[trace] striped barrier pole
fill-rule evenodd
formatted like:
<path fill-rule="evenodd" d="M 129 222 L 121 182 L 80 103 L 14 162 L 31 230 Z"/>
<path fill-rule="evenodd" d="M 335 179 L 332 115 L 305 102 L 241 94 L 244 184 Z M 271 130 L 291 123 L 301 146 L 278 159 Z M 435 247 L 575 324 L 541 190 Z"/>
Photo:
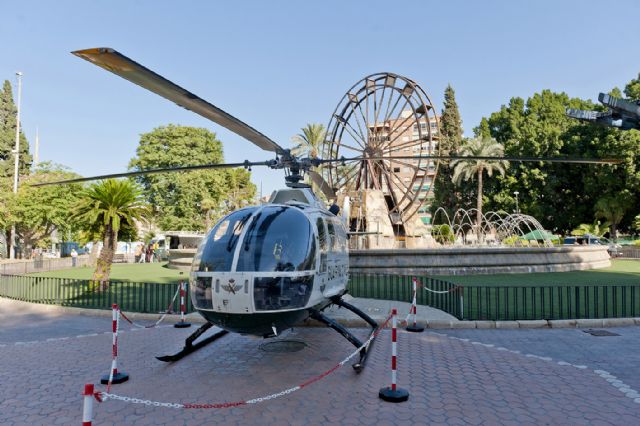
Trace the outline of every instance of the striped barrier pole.
<path fill-rule="evenodd" d="M 118 384 L 127 381 L 129 378 L 128 374 L 123 372 L 118 371 L 117 365 L 118 343 L 118 334 L 120 310 L 117 304 L 112 304 L 112 329 L 113 333 L 112 344 L 112 366 L 109 374 L 101 377 L 101 384 L 107 384 L 107 391 L 109 391 L 111 384 Z"/>
<path fill-rule="evenodd" d="M 185 321 L 186 305 L 186 286 L 184 281 L 181 281 L 179 289 L 180 293 L 180 312 L 181 318 L 179 322 L 174 324 L 174 328 L 187 328 L 191 326 L 191 324 Z"/>
<path fill-rule="evenodd" d="M 418 325 L 417 322 L 417 278 L 413 277 L 412 281 L 413 291 L 413 297 L 409 315 L 407 317 L 407 322 L 410 314 L 413 316 L 413 325 L 407 325 L 406 330 L 412 332 L 424 332 L 424 327 Z"/>
<path fill-rule="evenodd" d="M 92 426 L 93 408 L 94 388 L 94 384 L 85 384 L 84 388 L 83 397 L 83 407 L 82 426 Z"/>
<path fill-rule="evenodd" d="M 379 392 L 379 398 L 383 399 L 384 401 L 396 403 L 407 401 L 409 397 L 409 394 L 407 390 L 397 387 L 397 308 L 392 308 L 392 348 L 391 367 L 392 373 L 391 375 L 392 379 L 390 387 L 381 388 Z"/>

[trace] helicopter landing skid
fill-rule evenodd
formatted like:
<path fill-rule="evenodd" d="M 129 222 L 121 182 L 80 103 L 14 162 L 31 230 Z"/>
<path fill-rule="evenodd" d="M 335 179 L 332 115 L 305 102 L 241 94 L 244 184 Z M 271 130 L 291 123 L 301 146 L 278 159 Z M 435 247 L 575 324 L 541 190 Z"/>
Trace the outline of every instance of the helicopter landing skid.
<path fill-rule="evenodd" d="M 355 347 L 360 348 L 364 343 L 343 326 L 316 309 L 310 309 L 310 317 L 321 322 L 339 333 L 355 346 Z M 340 296 L 337 296 L 331 299 L 332 303 L 345 308 L 351 311 L 363 319 L 372 327 L 372 331 L 367 338 L 368 339 L 378 330 L 379 326 L 374 320 L 365 313 L 356 307 L 342 300 Z M 375 337 L 369 344 L 361 349 L 359 361 L 352 365 L 352 366 L 356 373 L 360 373 L 364 368 L 370 350 L 375 340 Z"/>
<path fill-rule="evenodd" d="M 173 355 L 157 356 L 157 359 L 164 362 L 174 362 L 179 360 L 214 341 L 228 333 L 228 330 L 222 330 L 214 334 L 195 344 L 193 342 L 205 332 L 214 325 L 211 323 L 207 322 L 188 337 L 185 341 L 185 345 L 181 351 Z"/>

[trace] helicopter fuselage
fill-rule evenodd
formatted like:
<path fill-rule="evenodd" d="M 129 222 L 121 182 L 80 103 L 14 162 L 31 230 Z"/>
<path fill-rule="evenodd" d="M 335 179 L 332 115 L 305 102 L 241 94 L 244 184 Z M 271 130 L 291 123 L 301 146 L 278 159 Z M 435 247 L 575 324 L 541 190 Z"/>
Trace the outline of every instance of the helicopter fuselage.
<path fill-rule="evenodd" d="M 281 190 L 280 192 L 311 197 L 311 201 L 300 196 L 282 203 L 271 203 L 235 211 L 221 219 L 209 232 L 201 244 L 195 257 L 190 276 L 190 290 L 193 306 L 208 321 L 228 331 L 261 336 L 273 336 L 307 318 L 311 308 L 321 309 L 331 303 L 329 298 L 344 293 L 348 278 L 348 259 L 347 236 L 342 220 L 322 207 L 309 189 Z M 279 200 L 275 194 L 272 199 Z"/>

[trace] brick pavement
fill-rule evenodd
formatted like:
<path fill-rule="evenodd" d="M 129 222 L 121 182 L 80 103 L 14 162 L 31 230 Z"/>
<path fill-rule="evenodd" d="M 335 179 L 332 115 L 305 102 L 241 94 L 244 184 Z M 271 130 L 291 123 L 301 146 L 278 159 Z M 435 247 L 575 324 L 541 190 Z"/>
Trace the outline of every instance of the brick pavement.
<path fill-rule="evenodd" d="M 589 339 L 566 334 L 577 330 L 446 330 L 439 334 L 428 332 L 419 334 L 399 333 L 399 385 L 408 389 L 412 396 L 404 404 L 389 404 L 378 399 L 377 391 L 389 383 L 390 333 L 386 330 L 380 335 L 366 369 L 359 376 L 346 366 L 319 382 L 285 397 L 250 406 L 216 410 L 181 410 L 126 404 L 119 401 L 108 401 L 95 407 L 95 424 L 170 425 L 227 424 L 457 424 L 640 424 L 640 406 L 594 370 L 606 370 L 617 376 L 615 363 L 626 357 L 596 349 L 610 341 Z M 294 329 L 286 338 L 303 340 L 309 347 L 297 353 L 273 353 L 259 350 L 264 340 L 230 335 L 175 364 L 163 364 L 152 356 L 176 351 L 192 329 L 181 330 L 170 327 L 132 332 L 125 326 L 120 338 L 120 367 L 131 375 L 131 381 L 113 387 L 113 393 L 167 402 L 214 403 L 249 399 L 286 389 L 326 370 L 352 351 L 352 347 L 334 331 L 321 328 Z M 26 324 L 15 321 L 0 336 L 0 393 L 0 419 L 3 424 L 72 424 L 80 421 L 82 402 L 80 394 L 84 383 L 96 382 L 109 369 L 111 340 L 108 334 L 90 335 L 102 328 L 109 330 L 110 319 L 63 315 L 40 319 L 36 330 L 30 330 L 28 338 L 37 342 L 16 345 Z M 639 364 L 628 361 L 623 382 L 633 386 L 631 378 L 638 375 Z M 46 341 L 52 330 L 59 334 L 69 327 L 71 332 L 66 340 Z M 629 327 L 627 345 L 633 345 L 640 329 Z M 561 360 L 586 363 L 584 369 L 557 363 Z M 622 343 L 616 350 L 624 352 Z M 541 357 L 526 357 L 530 353 Z"/>

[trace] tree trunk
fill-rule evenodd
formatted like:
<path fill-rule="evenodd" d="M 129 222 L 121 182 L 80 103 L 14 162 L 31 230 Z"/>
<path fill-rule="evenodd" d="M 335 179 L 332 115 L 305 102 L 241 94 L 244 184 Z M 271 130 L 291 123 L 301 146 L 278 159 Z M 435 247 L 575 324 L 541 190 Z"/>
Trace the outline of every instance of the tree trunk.
<path fill-rule="evenodd" d="M 117 241 L 117 233 L 114 232 L 110 223 L 105 228 L 102 250 L 98 259 L 92 280 L 95 285 L 99 285 L 99 290 L 103 291 L 107 289 L 109 285 L 109 281 L 110 273 Z"/>
<path fill-rule="evenodd" d="M 482 206 L 483 178 L 483 170 L 481 167 L 478 172 L 478 183 L 477 206 L 477 221 L 476 219 L 477 227 L 477 243 L 479 244 L 481 243 L 482 225 Z"/>
<path fill-rule="evenodd" d="M 91 267 L 95 267 L 96 265 L 96 261 L 98 253 L 98 241 L 93 241 L 93 242 L 89 258 L 89 266 Z"/>
<path fill-rule="evenodd" d="M 616 224 L 612 224 L 610 227 L 611 233 L 610 237 L 614 243 L 617 243 L 617 226 Z"/>

